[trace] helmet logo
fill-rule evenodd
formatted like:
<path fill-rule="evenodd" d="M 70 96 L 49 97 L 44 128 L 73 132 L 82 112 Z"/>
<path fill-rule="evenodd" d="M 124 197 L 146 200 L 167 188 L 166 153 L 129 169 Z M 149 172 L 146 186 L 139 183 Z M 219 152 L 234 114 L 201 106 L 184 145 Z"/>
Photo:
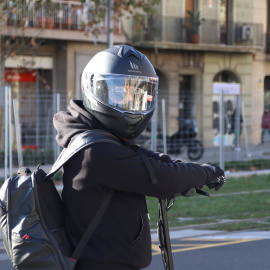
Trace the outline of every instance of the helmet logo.
<path fill-rule="evenodd" d="M 133 70 L 138 70 L 139 69 L 138 65 L 134 64 L 133 62 L 129 61 L 130 65 Z"/>

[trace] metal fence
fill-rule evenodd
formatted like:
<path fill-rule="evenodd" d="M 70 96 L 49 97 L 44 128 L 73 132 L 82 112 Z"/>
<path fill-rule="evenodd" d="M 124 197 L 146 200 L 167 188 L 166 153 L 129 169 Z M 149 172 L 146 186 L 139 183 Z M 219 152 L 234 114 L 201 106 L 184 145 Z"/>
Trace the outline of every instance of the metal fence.
<path fill-rule="evenodd" d="M 170 154 L 175 159 L 179 159 L 183 161 L 200 163 L 207 162 L 218 163 L 227 170 L 233 171 L 242 170 L 270 169 L 270 130 L 265 130 L 264 135 L 264 144 L 256 143 L 250 143 L 248 136 L 250 132 L 255 132 L 251 126 L 247 125 L 245 109 L 240 99 L 235 96 L 227 97 L 214 96 L 212 100 L 212 114 L 206 119 L 203 113 L 202 97 L 196 92 L 188 91 L 182 91 L 178 94 L 164 95 L 160 94 L 158 105 L 152 120 L 142 134 L 137 138 L 136 143 L 149 149 Z M 0 106 L 1 145 L 0 168 L 5 169 L 5 176 L 10 174 L 12 169 L 22 166 L 36 166 L 41 163 L 53 164 L 61 150 L 55 140 L 56 133 L 52 120 L 55 113 L 60 110 L 66 110 L 66 100 L 58 94 L 41 96 L 16 94 L 6 91 Z M 270 100 L 264 104 L 266 108 L 270 106 Z M 261 135 L 263 129 L 255 131 Z"/>
<path fill-rule="evenodd" d="M 200 163 L 209 162 L 218 164 L 228 172 L 243 171 L 262 170 L 270 168 L 270 125 L 265 129 L 260 128 L 256 130 L 247 119 L 250 119 L 250 115 L 247 115 L 244 101 L 241 99 L 240 95 L 231 95 L 217 94 L 212 96 L 212 106 L 208 105 L 211 110 L 211 114 L 207 115 L 203 112 L 207 106 L 203 105 L 200 95 L 194 91 L 182 91 L 180 94 L 159 96 L 159 103 L 151 122 L 143 133 L 135 140 L 138 144 L 154 151 L 164 152 L 170 154 L 173 158 L 188 162 L 196 162 Z M 264 108 L 270 122 L 270 99 L 269 97 L 265 99 Z M 250 137 L 250 133 L 257 134 L 257 140 L 252 142 Z M 258 112 L 263 111 L 263 108 L 258 108 Z"/>
<path fill-rule="evenodd" d="M 2 132 L 0 137 L 2 149 L 0 151 L 0 168 L 5 168 L 5 177 L 11 174 L 12 168 L 17 168 L 23 166 L 36 166 L 41 163 L 52 164 L 59 154 L 61 150 L 55 141 L 56 131 L 53 126 L 53 116 L 57 111 L 66 109 L 64 105 L 66 104 L 65 100 L 61 100 L 60 94 L 48 95 L 24 95 L 23 93 L 13 94 L 10 87 L 6 87 L 3 95 L 4 101 L 2 104 L 0 112 L 1 120 L 1 124 L 0 122 Z"/>

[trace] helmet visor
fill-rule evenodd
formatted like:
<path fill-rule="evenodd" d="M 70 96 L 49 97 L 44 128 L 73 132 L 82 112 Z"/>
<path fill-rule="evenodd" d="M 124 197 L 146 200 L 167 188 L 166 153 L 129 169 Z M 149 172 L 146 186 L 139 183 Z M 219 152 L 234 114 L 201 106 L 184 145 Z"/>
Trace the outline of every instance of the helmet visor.
<path fill-rule="evenodd" d="M 157 100 L 158 86 L 158 78 L 153 77 L 131 76 L 120 75 L 112 74 L 107 74 L 103 75 L 92 75 L 90 83 L 91 87 L 89 87 L 90 93 L 93 97 L 105 105 L 110 107 L 115 108 L 121 111 L 134 112 L 146 112 L 150 111 L 156 107 Z"/>

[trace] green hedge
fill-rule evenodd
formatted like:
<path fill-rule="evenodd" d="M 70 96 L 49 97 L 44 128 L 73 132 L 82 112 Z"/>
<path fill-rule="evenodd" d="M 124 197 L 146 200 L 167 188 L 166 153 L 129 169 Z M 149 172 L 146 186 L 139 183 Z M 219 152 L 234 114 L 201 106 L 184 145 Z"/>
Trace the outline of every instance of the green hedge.
<path fill-rule="evenodd" d="M 270 159 L 257 159 L 259 160 L 240 161 L 230 161 L 224 162 L 224 165 L 225 171 L 250 171 L 259 170 L 270 169 Z M 217 165 L 219 165 L 219 163 L 214 163 Z"/>

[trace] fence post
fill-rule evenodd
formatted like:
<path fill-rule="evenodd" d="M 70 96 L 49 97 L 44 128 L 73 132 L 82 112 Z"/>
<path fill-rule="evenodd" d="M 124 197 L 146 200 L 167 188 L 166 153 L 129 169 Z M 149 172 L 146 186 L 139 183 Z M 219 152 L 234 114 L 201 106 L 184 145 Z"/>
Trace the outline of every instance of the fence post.
<path fill-rule="evenodd" d="M 220 132 L 219 149 L 219 164 L 220 168 L 224 170 L 224 91 L 222 88 L 219 93 L 219 100 L 220 107 L 219 114 L 219 128 Z"/>
<path fill-rule="evenodd" d="M 23 166 L 22 145 L 21 147 L 21 132 L 20 119 L 18 109 L 18 101 L 15 97 L 15 99 L 13 99 L 13 108 L 14 112 L 15 128 L 16 134 L 17 150 L 18 162 L 19 168 Z"/>
<path fill-rule="evenodd" d="M 40 115 L 40 78 L 40 74 L 37 70 L 36 90 L 36 123 L 35 128 L 36 130 L 35 143 L 38 148 L 39 150 L 40 148 L 40 126 L 41 122 Z"/>
<path fill-rule="evenodd" d="M 240 148 L 240 115 L 240 106 L 241 108 L 240 101 L 240 97 L 238 94 L 236 97 L 236 105 L 235 120 L 234 118 L 235 124 L 234 122 L 235 130 L 234 129 L 235 137 L 235 145 L 234 152 L 235 160 L 239 161 L 239 153 L 241 149 Z"/>
<path fill-rule="evenodd" d="M 12 100 L 11 88 L 9 85 L 9 91 L 8 89 L 9 95 L 8 101 L 9 111 L 9 143 L 9 176 L 11 179 L 12 175 L 12 171 L 13 165 L 12 155 L 13 141 L 12 124 L 12 104 L 11 100 Z"/>
<path fill-rule="evenodd" d="M 150 149 L 155 152 L 156 152 L 157 146 L 157 110 L 158 106 L 157 106 L 152 118 L 151 125 L 151 145 Z"/>
<path fill-rule="evenodd" d="M 246 121 L 245 110 L 244 101 L 242 101 L 242 110 L 243 122 L 243 126 L 244 134 L 245 144 L 247 155 L 247 157 L 252 157 L 252 155 L 249 150 L 248 140 L 247 129 Z"/>
<path fill-rule="evenodd" d="M 167 139 L 166 130 L 166 108 L 165 99 L 162 99 L 162 119 L 163 135 L 163 150 L 164 154 L 167 154 L 167 141 L 166 137 Z"/>
<path fill-rule="evenodd" d="M 5 179 L 7 179 L 8 173 L 8 165 L 9 167 L 9 177 L 12 177 L 12 127 L 11 100 L 11 87 L 9 86 L 5 86 L 5 175 Z M 9 163 L 8 160 L 8 156 L 9 158 Z"/>
<path fill-rule="evenodd" d="M 53 95 L 53 115 L 58 112 L 60 111 L 60 95 L 61 94 L 57 93 Z M 54 141 L 54 159 L 55 161 L 60 154 L 60 147 L 56 141 L 55 139 L 56 135 L 56 131 L 53 127 Z"/>
<path fill-rule="evenodd" d="M 8 133 L 9 129 L 8 120 L 9 119 L 8 116 L 9 111 L 8 108 L 8 86 L 5 86 L 5 144 L 4 142 L 5 150 L 5 155 L 4 162 L 5 166 L 4 175 L 4 179 L 7 179 L 8 172 L 7 174 L 8 166 Z"/>
<path fill-rule="evenodd" d="M 59 112 L 60 110 L 60 95 L 58 92 L 56 95 L 56 112 Z M 57 142 L 56 144 L 56 150 L 57 158 L 60 154 L 60 146 Z"/>

